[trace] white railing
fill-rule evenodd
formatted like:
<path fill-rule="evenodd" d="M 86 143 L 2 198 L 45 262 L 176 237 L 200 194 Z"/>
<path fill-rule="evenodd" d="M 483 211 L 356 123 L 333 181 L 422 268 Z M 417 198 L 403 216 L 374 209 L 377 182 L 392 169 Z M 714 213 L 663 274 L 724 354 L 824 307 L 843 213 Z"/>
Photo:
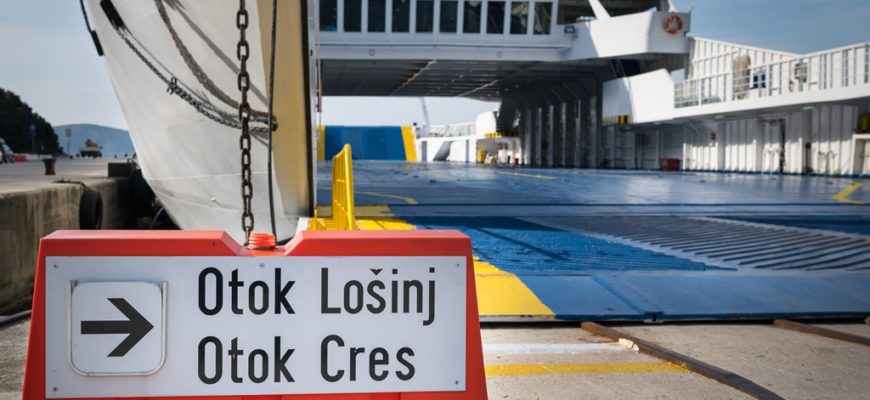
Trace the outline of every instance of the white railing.
<path fill-rule="evenodd" d="M 429 33 L 385 32 L 373 33 L 365 32 L 320 32 L 320 46 L 358 46 L 365 47 L 388 46 L 400 46 L 404 47 L 427 46 L 480 47 L 480 46 L 509 48 L 511 47 L 555 49 L 562 49 L 571 47 L 572 37 L 566 34 L 526 35 L 517 35 L 478 33 Z"/>
<path fill-rule="evenodd" d="M 718 74 L 689 80 L 675 84 L 675 108 L 679 108 L 716 103 L 728 102 L 806 92 L 829 91 L 853 86 L 870 84 L 870 42 L 806 55 L 794 59 L 753 66 L 740 71 Z"/>
<path fill-rule="evenodd" d="M 438 125 L 430 127 L 428 135 L 423 136 L 421 133 L 421 137 L 448 137 L 471 136 L 475 135 L 476 131 L 476 125 L 473 121 L 472 123 L 467 123 L 444 125 Z"/>

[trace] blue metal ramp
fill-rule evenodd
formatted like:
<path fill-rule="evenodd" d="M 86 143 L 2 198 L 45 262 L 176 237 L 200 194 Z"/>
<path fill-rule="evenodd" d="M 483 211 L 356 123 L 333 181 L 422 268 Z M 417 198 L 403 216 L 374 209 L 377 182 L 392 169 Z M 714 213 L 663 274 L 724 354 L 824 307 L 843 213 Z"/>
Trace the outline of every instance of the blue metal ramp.
<path fill-rule="evenodd" d="M 645 321 L 870 316 L 870 206 L 856 203 L 870 200 L 870 186 L 853 191 L 847 204 L 836 199 L 837 193 L 855 183 L 848 179 L 787 176 L 774 177 L 748 174 L 670 173 L 639 171 L 511 168 L 454 163 L 404 163 L 367 161 L 355 163 L 357 204 L 388 204 L 393 218 L 423 229 L 457 229 L 472 237 L 481 314 L 484 319 L 638 320 Z M 328 179 L 329 170 L 324 166 L 317 179 Z M 328 189 L 317 194 L 328 198 Z"/>
<path fill-rule="evenodd" d="M 436 229 L 457 229 L 471 237 L 475 254 L 502 270 L 516 275 L 553 314 L 553 318 L 564 320 L 640 320 L 648 321 L 791 318 L 806 317 L 854 317 L 870 315 L 870 271 L 853 271 L 763 270 L 722 265 L 711 265 L 630 245 L 607 240 L 599 236 L 559 229 L 511 217 L 407 217 L 407 221 L 419 228 Z M 576 226 L 601 222 L 561 219 Z"/>

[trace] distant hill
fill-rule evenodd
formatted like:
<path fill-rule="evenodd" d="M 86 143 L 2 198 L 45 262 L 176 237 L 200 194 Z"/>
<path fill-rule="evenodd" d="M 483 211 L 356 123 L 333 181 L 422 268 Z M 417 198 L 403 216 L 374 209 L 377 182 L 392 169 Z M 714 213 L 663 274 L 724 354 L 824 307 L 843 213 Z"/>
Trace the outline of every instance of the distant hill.
<path fill-rule="evenodd" d="M 21 100 L 19 96 L 10 91 L 0 88 L 0 135 L 15 152 L 26 153 L 33 152 L 45 154 L 55 154 L 61 151 L 58 145 L 58 139 L 49 123 L 29 106 Z M 35 138 L 31 138 L 30 132 L 35 132 Z"/>
<path fill-rule="evenodd" d="M 131 156 L 135 151 L 131 140 L 128 131 L 94 124 L 71 124 L 56 126 L 55 129 L 61 147 L 67 154 L 77 154 L 79 150 L 88 138 L 102 146 L 102 152 L 104 157 L 111 157 L 116 156 L 123 157 L 124 155 Z M 67 140 L 65 133 L 66 128 L 70 128 L 72 132 L 69 142 L 71 151 L 67 149 Z"/>

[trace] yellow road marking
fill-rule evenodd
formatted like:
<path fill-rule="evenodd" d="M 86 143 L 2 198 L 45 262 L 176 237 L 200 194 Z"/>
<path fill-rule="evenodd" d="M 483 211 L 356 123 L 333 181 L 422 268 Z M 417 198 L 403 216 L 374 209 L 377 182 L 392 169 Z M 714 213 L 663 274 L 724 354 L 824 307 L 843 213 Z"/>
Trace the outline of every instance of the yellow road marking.
<path fill-rule="evenodd" d="M 550 317 L 554 316 L 554 312 L 545 305 L 516 275 L 501 270 L 489 263 L 475 260 L 474 266 L 479 315 L 484 316 L 541 316 Z"/>
<path fill-rule="evenodd" d="M 413 198 L 404 196 L 389 194 L 374 192 L 370 192 L 356 191 L 357 194 L 361 194 L 378 197 L 391 198 L 405 201 L 408 205 L 415 205 L 419 203 Z"/>
<path fill-rule="evenodd" d="M 368 205 L 358 207 L 358 215 L 357 224 L 361 230 L 412 230 L 417 228 L 413 225 L 405 221 L 395 217 L 386 205 Z"/>
<path fill-rule="evenodd" d="M 548 180 L 552 179 L 556 179 L 555 177 L 537 174 L 529 174 L 513 172 L 495 171 L 496 174 L 513 176 L 522 177 L 528 177 L 532 178 Z"/>
<path fill-rule="evenodd" d="M 547 364 L 543 363 L 531 364 L 511 364 L 485 365 L 486 377 L 522 376 L 527 375 L 570 374 L 603 374 L 626 373 L 679 373 L 688 372 L 688 369 L 684 366 L 668 362 L 632 362 L 628 363 L 602 363 L 594 364 L 572 363 L 557 363 Z"/>
<path fill-rule="evenodd" d="M 415 226 L 395 217 L 386 205 L 363 205 L 355 207 L 357 227 L 361 230 L 412 230 L 417 228 Z M 326 230 L 335 230 L 335 225 L 331 218 L 331 206 L 325 205 L 317 207 L 318 220 L 324 225 Z M 313 217 L 309 223 L 309 229 L 313 229 L 315 222 Z"/>
<path fill-rule="evenodd" d="M 358 227 L 362 230 L 414 230 L 416 227 L 401 220 L 396 218 L 362 218 L 357 220 Z"/>
<path fill-rule="evenodd" d="M 848 187 L 833 196 L 833 199 L 842 202 L 853 204 L 864 204 L 863 202 L 849 199 L 845 198 L 848 196 L 862 186 L 863 186 L 863 182 L 854 182 Z"/>
<path fill-rule="evenodd" d="M 555 315 L 516 275 L 502 270 L 493 265 L 474 257 L 473 261 L 479 314 L 483 316 L 522 316 L 551 317 Z M 364 230 L 411 230 L 417 227 L 396 217 L 386 205 L 356 206 L 356 222 L 359 229 Z M 331 208 L 327 206 L 318 206 L 318 217 L 327 230 L 335 229 L 335 225 L 328 216 L 331 215 Z M 315 223 L 312 218 L 310 226 Z"/>
<path fill-rule="evenodd" d="M 362 218 L 396 218 L 387 205 L 357 205 L 356 209 L 357 217 Z"/>

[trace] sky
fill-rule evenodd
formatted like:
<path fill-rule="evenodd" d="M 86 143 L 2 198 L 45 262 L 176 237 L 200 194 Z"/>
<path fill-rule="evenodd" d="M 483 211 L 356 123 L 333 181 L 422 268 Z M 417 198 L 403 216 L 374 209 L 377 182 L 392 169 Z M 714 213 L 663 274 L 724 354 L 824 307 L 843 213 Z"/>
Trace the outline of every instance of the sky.
<path fill-rule="evenodd" d="M 127 125 L 111 84 L 102 58 L 97 56 L 85 27 L 77 0 L 0 0 L 3 10 L 0 14 L 0 87 L 17 93 L 38 113 L 54 125 L 74 123 L 92 123 L 125 129 Z M 790 52 L 803 53 L 870 41 L 870 0 L 672 0 L 679 11 L 692 10 L 691 35 Z M 325 98 L 322 120 L 324 124 L 359 125 L 397 125 L 423 121 L 420 101 L 415 98 Z M 472 122 L 479 113 L 495 109 L 498 104 L 453 98 L 426 98 L 431 124 Z"/>

